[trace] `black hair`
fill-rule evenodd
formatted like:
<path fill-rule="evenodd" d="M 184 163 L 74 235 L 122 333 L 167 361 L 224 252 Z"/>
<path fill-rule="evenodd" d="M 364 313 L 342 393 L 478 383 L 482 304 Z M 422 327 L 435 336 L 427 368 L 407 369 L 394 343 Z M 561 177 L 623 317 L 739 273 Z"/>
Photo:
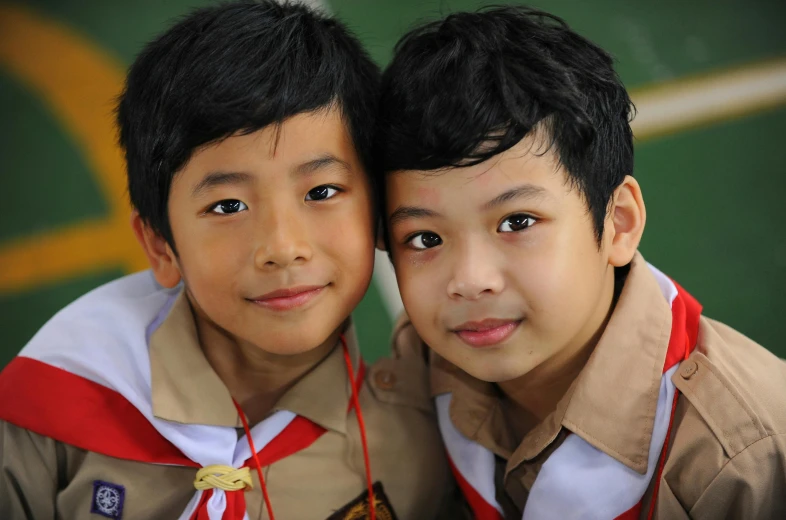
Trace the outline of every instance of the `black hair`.
<path fill-rule="evenodd" d="M 356 38 L 339 22 L 300 4 L 264 0 L 230 2 L 193 11 L 145 47 L 131 67 L 117 109 L 120 143 L 125 152 L 130 200 L 144 221 L 174 246 L 167 210 L 170 187 L 175 174 L 183 167 L 197 148 L 237 133 L 251 133 L 272 124 L 280 124 L 291 116 L 334 106 L 339 108 L 363 166 L 370 171 L 380 72 Z"/>
<path fill-rule="evenodd" d="M 457 13 L 412 30 L 397 43 L 392 61 L 383 73 L 376 145 L 376 174 L 382 175 L 399 170 L 434 170 L 478 164 L 510 148 L 539 126 L 545 129 L 570 182 L 579 189 L 587 202 L 599 244 L 610 198 L 625 176 L 633 173 L 633 145 L 630 125 L 633 109 L 629 96 L 613 67 L 613 58 L 593 43 L 571 30 L 562 18 L 525 6 L 497 6 L 473 12 Z"/>

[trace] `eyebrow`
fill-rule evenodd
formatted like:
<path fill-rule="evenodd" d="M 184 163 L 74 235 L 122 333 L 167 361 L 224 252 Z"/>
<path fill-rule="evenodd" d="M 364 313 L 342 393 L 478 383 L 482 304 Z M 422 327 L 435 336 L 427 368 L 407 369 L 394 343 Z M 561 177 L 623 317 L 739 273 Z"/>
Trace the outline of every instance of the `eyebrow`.
<path fill-rule="evenodd" d="M 345 171 L 345 173 L 350 173 L 352 170 L 350 166 L 347 162 L 342 160 L 331 154 L 326 153 L 310 161 L 308 161 L 299 165 L 294 169 L 294 173 L 306 176 L 324 168 L 336 166 Z"/>
<path fill-rule="evenodd" d="M 513 200 L 522 199 L 533 199 L 548 196 L 549 192 L 545 188 L 531 184 L 524 184 L 508 190 L 502 193 L 484 204 L 482 208 L 484 210 L 488 210 L 496 207 Z"/>
<path fill-rule="evenodd" d="M 434 211 L 420 207 L 408 206 L 400 206 L 391 213 L 389 220 L 389 224 L 392 226 L 398 223 L 411 219 L 434 217 L 440 216 L 440 214 Z"/>
<path fill-rule="evenodd" d="M 243 172 L 211 172 L 202 179 L 192 190 L 192 197 L 196 197 L 214 187 L 224 185 L 234 185 L 250 183 L 254 179 L 251 174 Z"/>

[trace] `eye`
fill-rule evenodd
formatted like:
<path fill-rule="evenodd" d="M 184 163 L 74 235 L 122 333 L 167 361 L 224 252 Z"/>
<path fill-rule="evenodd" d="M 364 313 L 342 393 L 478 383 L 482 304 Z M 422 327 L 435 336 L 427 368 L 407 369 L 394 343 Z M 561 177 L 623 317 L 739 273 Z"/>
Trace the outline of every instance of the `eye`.
<path fill-rule="evenodd" d="M 410 237 L 407 242 L 413 249 L 422 250 L 433 248 L 442 244 L 442 240 L 440 236 L 434 233 L 428 232 L 422 232 Z"/>
<path fill-rule="evenodd" d="M 241 201 L 234 199 L 229 199 L 220 201 L 210 208 L 209 212 L 220 214 L 232 214 L 247 210 L 248 208 L 246 204 Z"/>
<path fill-rule="evenodd" d="M 307 193 L 305 200 L 308 201 L 317 201 L 326 200 L 331 198 L 335 196 L 340 190 L 336 187 L 328 185 L 323 185 L 314 188 Z"/>
<path fill-rule="evenodd" d="M 535 218 L 525 214 L 516 214 L 508 217 L 498 226 L 498 232 L 505 233 L 521 231 L 528 228 L 536 223 L 536 219 Z"/>

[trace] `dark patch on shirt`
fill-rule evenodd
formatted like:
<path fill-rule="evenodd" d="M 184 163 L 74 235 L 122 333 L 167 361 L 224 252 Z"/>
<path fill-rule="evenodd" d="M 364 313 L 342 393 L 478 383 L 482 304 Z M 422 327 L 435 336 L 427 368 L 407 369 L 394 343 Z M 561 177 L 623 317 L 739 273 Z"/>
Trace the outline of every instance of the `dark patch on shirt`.
<path fill-rule="evenodd" d="M 327 520 L 364 520 L 369 518 L 368 495 L 368 491 L 364 490 L 358 497 L 330 516 Z M 373 493 L 374 507 L 377 520 L 397 520 L 397 517 L 388 498 L 385 493 L 381 482 L 377 482 L 372 487 Z"/>

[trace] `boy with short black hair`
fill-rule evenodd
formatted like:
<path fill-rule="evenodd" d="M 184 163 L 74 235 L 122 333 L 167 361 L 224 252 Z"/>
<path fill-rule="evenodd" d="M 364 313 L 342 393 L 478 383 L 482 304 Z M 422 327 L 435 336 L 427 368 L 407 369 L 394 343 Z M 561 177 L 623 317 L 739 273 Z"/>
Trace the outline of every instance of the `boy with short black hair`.
<path fill-rule="evenodd" d="M 194 11 L 146 47 L 131 67 L 118 110 L 121 143 L 126 153 L 130 198 L 135 209 L 133 227 L 153 270 L 129 276 L 99 288 L 70 305 L 48 322 L 0 375 L 0 462 L 0 518 L 232 519 L 277 518 L 434 518 L 451 482 L 422 371 L 414 359 L 386 359 L 365 370 L 349 318 L 371 282 L 376 224 L 372 183 L 367 177 L 379 81 L 377 68 L 344 26 L 301 5 L 263 1 L 229 3 Z"/>
<path fill-rule="evenodd" d="M 527 7 L 502 7 L 452 15 L 404 35 L 383 78 L 377 146 L 381 186 L 386 190 L 387 242 L 407 314 L 396 331 L 399 346 L 431 346 L 430 374 L 441 430 L 456 475 L 476 518 L 585 519 L 639 518 L 766 519 L 786 517 L 786 363 L 736 331 L 701 315 L 701 305 L 684 290 L 645 261 L 637 250 L 647 219 L 642 194 L 634 177 L 630 100 L 607 53 L 573 31 L 558 17 Z"/>

